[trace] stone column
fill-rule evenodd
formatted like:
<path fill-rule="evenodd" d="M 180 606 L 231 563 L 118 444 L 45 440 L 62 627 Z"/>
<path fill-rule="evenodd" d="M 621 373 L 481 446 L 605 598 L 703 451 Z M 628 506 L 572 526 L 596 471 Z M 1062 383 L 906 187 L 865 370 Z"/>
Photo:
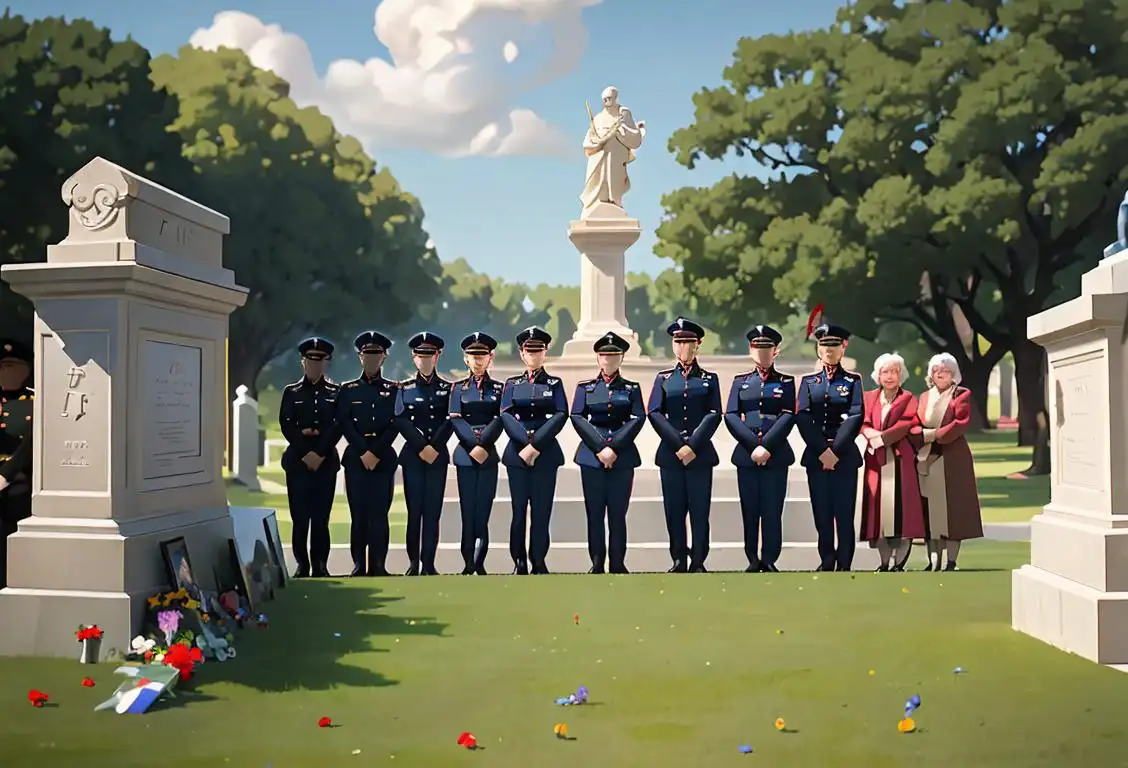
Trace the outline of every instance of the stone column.
<path fill-rule="evenodd" d="M 1014 367 L 1009 361 L 1003 361 L 997 366 L 999 383 L 1000 413 L 1000 418 L 1011 418 L 1015 415 L 1014 410 Z"/>
<path fill-rule="evenodd" d="M 625 252 L 641 237 L 640 221 L 628 217 L 621 208 L 607 203 L 597 203 L 581 220 L 571 221 L 568 232 L 569 239 L 581 254 L 581 295 L 578 327 L 572 339 L 564 343 L 563 356 L 582 356 L 591 361 L 593 342 L 611 330 L 631 343 L 631 349 L 627 354 L 628 358 L 641 358 L 637 334 L 628 327 L 625 314 Z"/>
<path fill-rule="evenodd" d="M 1064 650 L 1103 664 L 1128 665 L 1128 475 L 1123 471 L 1128 464 L 1128 251 L 1107 258 L 1082 278 L 1081 296 L 1028 319 L 1028 337 L 1047 349 L 1051 461 L 1051 500 L 1031 523 L 1031 563 L 1014 572 L 1012 583 L 1012 627 Z"/>
<path fill-rule="evenodd" d="M 230 231 L 228 218 L 98 157 L 65 182 L 61 197 L 70 210 L 68 236 L 48 249 L 46 262 L 3 266 L 3 278 L 18 292 L 34 301 L 35 399 L 33 441 L 33 514 L 9 540 L 8 587 L 0 593 L 0 654 L 76 656 L 75 629 L 79 624 L 97 624 L 105 630 L 103 649 L 125 649 L 140 627 L 147 596 L 170 584 L 160 543 L 184 537 L 196 579 L 211 588 L 215 564 L 227 557 L 227 539 L 232 536 L 223 478 L 226 400 L 224 360 L 229 314 L 245 302 L 247 292 L 222 265 L 222 238 Z"/>
<path fill-rule="evenodd" d="M 237 481 L 251 491 L 261 490 L 257 475 L 258 461 L 261 443 L 259 432 L 259 418 L 257 401 L 250 397 L 246 385 L 239 385 L 236 390 L 236 397 L 232 404 L 231 421 L 233 431 L 232 440 L 232 473 Z"/>

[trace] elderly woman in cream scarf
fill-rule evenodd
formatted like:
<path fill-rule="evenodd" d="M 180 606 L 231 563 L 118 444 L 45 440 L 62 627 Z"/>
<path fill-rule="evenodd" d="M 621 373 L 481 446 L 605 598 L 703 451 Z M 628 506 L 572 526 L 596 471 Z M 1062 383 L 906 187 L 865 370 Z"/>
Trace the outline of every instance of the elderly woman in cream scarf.
<path fill-rule="evenodd" d="M 919 398 L 918 417 L 919 425 L 912 429 L 911 434 L 917 453 L 917 460 L 928 544 L 929 563 L 925 571 L 956 570 L 961 541 L 983 537 L 983 531 L 973 458 L 965 434 L 970 422 L 971 406 L 971 391 L 962 386 L 958 363 L 952 355 L 942 352 L 929 361 L 926 377 L 927 390 Z"/>

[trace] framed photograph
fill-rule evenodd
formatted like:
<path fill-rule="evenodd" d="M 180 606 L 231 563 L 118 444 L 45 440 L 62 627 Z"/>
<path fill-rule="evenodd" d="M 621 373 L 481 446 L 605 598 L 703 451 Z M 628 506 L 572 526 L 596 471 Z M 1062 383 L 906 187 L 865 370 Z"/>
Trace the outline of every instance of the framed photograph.
<path fill-rule="evenodd" d="M 277 570 L 276 577 L 277 586 L 284 589 L 287 584 L 287 573 L 283 547 L 275 513 L 272 513 L 263 518 L 263 525 L 266 532 L 270 557 Z"/>
<path fill-rule="evenodd" d="M 252 611 L 260 612 L 267 601 L 273 600 L 280 576 L 279 570 L 272 560 L 270 553 L 272 542 L 264 521 L 267 516 L 274 517 L 273 510 L 266 508 L 230 507 L 234 536 L 234 543 Z"/>
<path fill-rule="evenodd" d="M 192 568 L 185 539 L 180 537 L 159 543 L 173 589 L 183 588 L 196 600 L 200 600 L 200 589 Z"/>

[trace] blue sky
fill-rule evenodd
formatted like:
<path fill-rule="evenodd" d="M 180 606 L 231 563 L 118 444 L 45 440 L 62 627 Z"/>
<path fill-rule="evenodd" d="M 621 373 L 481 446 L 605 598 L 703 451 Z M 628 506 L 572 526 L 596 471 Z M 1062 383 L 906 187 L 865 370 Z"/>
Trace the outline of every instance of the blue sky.
<path fill-rule="evenodd" d="M 421 199 L 427 214 L 426 224 L 443 259 L 466 258 L 475 269 L 512 280 L 575 284 L 579 278 L 579 257 L 565 236 L 568 221 L 577 217 L 584 170 L 579 144 L 587 127 L 585 98 L 597 109 L 600 92 L 607 84 L 619 87 L 622 103 L 647 122 L 648 138 L 631 170 L 632 189 L 624 201 L 629 214 L 640 219 L 645 232 L 628 254 L 627 269 L 655 274 L 668 265 L 652 254 L 663 194 L 685 185 L 709 185 L 730 172 L 756 173 L 755 163 L 746 159 L 701 164 L 692 172 L 677 164 L 665 147 L 671 133 L 693 120 L 692 94 L 699 89 L 719 85 L 739 38 L 828 25 L 833 20 L 839 0 L 648 0 L 605 0 L 581 13 L 590 42 L 574 70 L 516 98 L 510 106 L 528 108 L 563 131 L 575 147 L 574 159 L 512 155 L 447 158 L 422 149 L 368 145 L 379 163 L 388 166 L 405 187 Z M 195 0 L 188 2 L 57 0 L 25 0 L 7 3 L 12 11 L 32 18 L 53 15 L 89 18 L 121 37 L 129 35 L 157 54 L 176 51 L 197 29 L 210 27 L 216 12 L 240 10 L 304 38 L 319 76 L 336 59 L 388 58 L 388 52 L 373 33 L 373 13 L 378 0 L 333 0 L 319 3 L 294 0 Z M 534 58 L 545 43 L 534 34 L 523 39 L 521 56 Z"/>

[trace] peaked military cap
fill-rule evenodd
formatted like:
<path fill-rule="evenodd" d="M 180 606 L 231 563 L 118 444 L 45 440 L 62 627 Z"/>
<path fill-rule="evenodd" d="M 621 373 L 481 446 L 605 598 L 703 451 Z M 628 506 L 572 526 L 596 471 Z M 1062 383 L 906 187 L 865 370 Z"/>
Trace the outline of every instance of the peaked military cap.
<path fill-rule="evenodd" d="M 444 348 L 445 344 L 444 340 L 435 334 L 424 331 L 416 334 L 409 339 L 407 344 L 414 354 L 426 356 L 433 355 L 439 352 Z"/>
<path fill-rule="evenodd" d="M 824 323 L 815 328 L 812 334 L 816 340 L 819 346 L 841 346 L 843 342 L 848 341 L 851 335 L 849 331 L 843 327 L 835 324 Z"/>
<path fill-rule="evenodd" d="M 541 328 L 536 326 L 530 326 L 516 335 L 515 339 L 516 343 L 520 349 L 535 351 L 546 349 L 552 340 L 552 336 L 548 332 Z"/>
<path fill-rule="evenodd" d="M 609 332 L 594 343 L 593 350 L 598 353 L 615 353 L 622 354 L 630 349 L 630 343 L 618 335 L 613 332 Z"/>
<path fill-rule="evenodd" d="M 0 360 L 17 360 L 31 365 L 33 361 L 33 354 L 31 348 L 15 339 L 5 338 L 0 338 Z"/>
<path fill-rule="evenodd" d="M 666 328 L 667 334 L 674 338 L 694 338 L 699 341 L 705 336 L 705 331 L 703 327 L 696 323 L 683 317 L 679 317 Z"/>
<path fill-rule="evenodd" d="M 496 349 L 498 342 L 491 336 L 483 332 L 474 332 L 463 339 L 460 345 L 463 350 L 467 352 L 474 353 L 488 352 Z"/>
<path fill-rule="evenodd" d="M 361 333 L 355 338 L 354 343 L 358 352 L 374 351 L 378 352 L 382 351 L 387 352 L 393 343 L 387 336 L 377 331 L 372 330 L 368 330 Z"/>
<path fill-rule="evenodd" d="M 326 339 L 319 337 L 311 337 L 301 342 L 298 346 L 298 350 L 301 356 L 312 359 L 321 359 L 331 357 L 335 348 L 333 344 Z"/>
<path fill-rule="evenodd" d="M 772 327 L 765 325 L 756 325 L 746 333 L 746 337 L 752 347 L 759 348 L 769 348 L 777 346 L 782 342 L 783 338 L 782 334 Z"/>

